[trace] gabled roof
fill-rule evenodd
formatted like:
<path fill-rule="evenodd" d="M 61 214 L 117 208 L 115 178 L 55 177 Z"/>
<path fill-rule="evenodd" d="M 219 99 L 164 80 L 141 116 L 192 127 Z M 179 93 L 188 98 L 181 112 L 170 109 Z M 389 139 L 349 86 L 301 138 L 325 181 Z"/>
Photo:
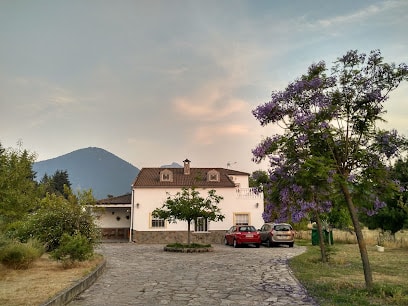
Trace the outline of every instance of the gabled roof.
<path fill-rule="evenodd" d="M 108 197 L 110 198 L 103 199 L 96 201 L 96 205 L 105 205 L 107 204 L 112 205 L 131 204 L 131 194 L 125 194 L 127 195 L 123 195 L 115 197 Z"/>
<path fill-rule="evenodd" d="M 190 168 L 190 174 L 186 175 L 183 168 L 142 168 L 140 171 L 133 184 L 133 188 L 143 188 L 150 187 L 154 188 L 167 187 L 176 187 L 180 188 L 185 187 L 199 187 L 210 188 L 231 187 L 235 187 L 235 183 L 229 178 L 229 175 L 234 175 L 249 176 L 248 173 L 222 168 Z M 166 169 L 172 171 L 173 175 L 173 181 L 160 181 L 160 173 Z M 220 177 L 219 181 L 207 181 L 207 173 L 212 170 L 216 170 L 220 173 Z"/>

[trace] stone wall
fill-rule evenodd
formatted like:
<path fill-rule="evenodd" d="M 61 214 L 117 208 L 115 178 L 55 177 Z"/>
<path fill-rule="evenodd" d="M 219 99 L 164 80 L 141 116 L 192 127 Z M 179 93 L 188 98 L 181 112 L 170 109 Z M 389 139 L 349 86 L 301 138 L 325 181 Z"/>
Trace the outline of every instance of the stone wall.
<path fill-rule="evenodd" d="M 333 239 L 334 243 L 338 242 L 347 243 L 357 243 L 357 240 L 354 231 L 348 231 L 336 229 L 333 229 Z M 396 243 L 400 246 L 408 246 L 408 231 L 400 231 L 395 234 L 395 238 L 389 235 L 386 242 L 392 243 Z M 377 244 L 377 240 L 381 231 L 379 230 L 370 230 L 364 227 L 362 230 L 365 241 L 368 245 L 373 245 Z M 297 231 L 296 234 L 295 239 L 302 239 L 311 240 L 311 234 L 312 230 L 306 230 L 302 231 Z"/>
<path fill-rule="evenodd" d="M 162 244 L 175 243 L 187 243 L 188 237 L 188 231 L 133 231 L 132 242 L 143 244 L 153 244 L 158 243 Z M 210 244 L 224 244 L 224 236 L 226 231 L 222 231 L 217 231 L 205 232 L 201 233 L 191 232 L 191 243 Z"/>

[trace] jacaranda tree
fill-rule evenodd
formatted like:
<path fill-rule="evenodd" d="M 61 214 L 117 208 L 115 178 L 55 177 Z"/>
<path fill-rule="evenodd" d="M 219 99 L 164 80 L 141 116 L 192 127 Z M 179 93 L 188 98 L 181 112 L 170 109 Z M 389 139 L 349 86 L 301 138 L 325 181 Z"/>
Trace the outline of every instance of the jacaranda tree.
<path fill-rule="evenodd" d="M 310 66 L 306 74 L 292 82 L 282 91 L 272 91 L 271 100 L 253 110 L 253 114 L 262 126 L 277 124 L 282 128 L 282 133 L 265 138 L 253 151 L 253 161 L 258 162 L 268 157 L 270 161 L 269 174 L 272 188 L 264 216 L 280 219 L 285 218 L 295 222 L 301 219 L 312 210 L 319 212 L 329 212 L 332 208 L 333 202 L 328 200 L 326 195 L 338 190 L 344 201 L 335 201 L 347 206 L 357 238 L 364 270 L 366 289 L 372 289 L 373 281 L 365 242 L 358 217 L 358 211 L 371 215 L 385 206 L 384 198 L 399 190 L 398 184 L 392 180 L 388 172 L 389 163 L 407 149 L 407 141 L 394 130 L 389 131 L 380 129 L 377 122 L 384 121 L 385 107 L 390 92 L 397 88 L 402 81 L 406 81 L 408 77 L 408 66 L 404 64 L 385 63 L 379 50 L 374 50 L 368 55 L 352 50 L 336 60 L 330 71 L 323 61 Z M 307 170 L 312 160 L 313 166 L 309 182 L 305 185 L 305 176 L 298 174 Z M 318 179 L 312 179 L 315 172 Z"/>

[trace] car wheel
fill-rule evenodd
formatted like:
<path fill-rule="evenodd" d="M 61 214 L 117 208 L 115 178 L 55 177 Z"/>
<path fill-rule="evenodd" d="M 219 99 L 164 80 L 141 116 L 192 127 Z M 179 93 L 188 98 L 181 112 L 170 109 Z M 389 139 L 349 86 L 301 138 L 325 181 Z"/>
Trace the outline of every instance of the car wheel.
<path fill-rule="evenodd" d="M 288 245 L 289 247 L 293 247 L 294 245 L 293 241 L 292 243 L 289 243 Z"/>
<path fill-rule="evenodd" d="M 267 241 L 267 246 L 269 247 L 273 247 L 273 244 L 269 238 Z"/>
<path fill-rule="evenodd" d="M 258 243 L 254 245 L 257 247 L 255 248 L 259 248 L 260 246 L 260 244 Z"/>
<path fill-rule="evenodd" d="M 228 242 L 227 238 L 224 238 L 224 243 L 225 245 L 229 245 Z"/>
<path fill-rule="evenodd" d="M 234 239 L 233 242 L 233 247 L 235 248 L 239 247 L 238 246 L 236 239 Z"/>

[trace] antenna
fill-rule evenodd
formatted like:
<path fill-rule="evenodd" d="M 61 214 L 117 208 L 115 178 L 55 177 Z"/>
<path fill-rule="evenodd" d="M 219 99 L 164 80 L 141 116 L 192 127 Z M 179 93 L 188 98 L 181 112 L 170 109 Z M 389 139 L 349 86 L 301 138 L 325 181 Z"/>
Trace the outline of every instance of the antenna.
<path fill-rule="evenodd" d="M 227 162 L 227 169 L 228 169 L 233 165 L 238 163 L 236 162 Z"/>

